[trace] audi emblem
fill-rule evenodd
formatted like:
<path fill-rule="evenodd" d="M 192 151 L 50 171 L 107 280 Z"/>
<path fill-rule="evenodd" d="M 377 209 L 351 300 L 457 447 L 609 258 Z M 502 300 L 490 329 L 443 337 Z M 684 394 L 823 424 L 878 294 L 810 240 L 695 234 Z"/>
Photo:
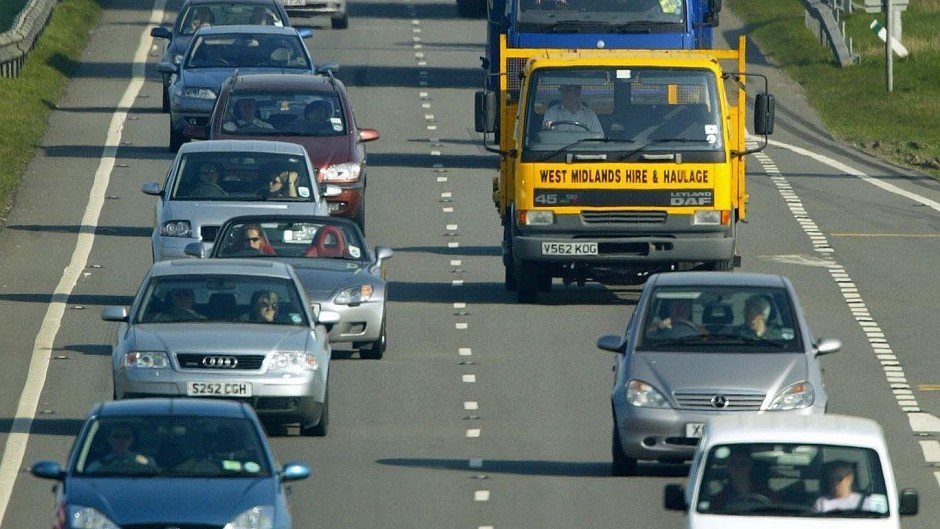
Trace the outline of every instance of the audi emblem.
<path fill-rule="evenodd" d="M 205 356 L 201 362 L 202 366 L 207 368 L 228 369 L 233 369 L 237 367 L 238 363 L 237 357 L 233 356 Z"/>
<path fill-rule="evenodd" d="M 721 409 L 725 408 L 729 405 L 729 401 L 727 397 L 723 395 L 716 395 L 711 399 L 711 403 L 713 407 Z"/>

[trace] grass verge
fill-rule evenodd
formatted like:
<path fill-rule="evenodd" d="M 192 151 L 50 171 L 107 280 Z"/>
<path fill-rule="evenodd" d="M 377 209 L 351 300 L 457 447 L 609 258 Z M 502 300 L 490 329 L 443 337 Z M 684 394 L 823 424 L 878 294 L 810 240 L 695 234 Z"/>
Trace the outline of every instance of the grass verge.
<path fill-rule="evenodd" d="M 101 6 L 93 0 L 62 0 L 53 11 L 52 15 L 34 49 L 30 52 L 18 78 L 0 78 L 0 128 L 3 132 L 3 140 L 0 145 L 0 204 L 8 208 L 24 170 L 35 154 L 47 127 L 49 113 L 57 104 L 88 40 L 89 33 L 96 25 L 101 13 Z"/>
<path fill-rule="evenodd" d="M 868 26 L 873 19 L 885 25 L 884 14 L 868 14 L 858 8 L 852 15 L 843 17 L 847 35 L 852 38 L 854 51 L 862 58 L 858 65 L 839 68 L 827 47 L 822 46 L 804 25 L 804 9 L 800 0 L 779 0 L 772 2 L 756 2 L 752 0 L 727 0 L 725 5 L 745 22 L 746 31 L 760 46 L 765 55 L 801 85 L 808 99 L 837 138 L 872 154 L 904 166 L 911 167 L 940 179 L 940 119 L 940 85 L 936 77 L 936 65 L 940 63 L 940 35 L 935 31 L 940 22 L 940 0 L 920 0 L 911 3 L 902 16 L 902 41 L 910 52 L 908 58 L 893 58 L 893 92 L 887 92 L 885 46 Z"/>

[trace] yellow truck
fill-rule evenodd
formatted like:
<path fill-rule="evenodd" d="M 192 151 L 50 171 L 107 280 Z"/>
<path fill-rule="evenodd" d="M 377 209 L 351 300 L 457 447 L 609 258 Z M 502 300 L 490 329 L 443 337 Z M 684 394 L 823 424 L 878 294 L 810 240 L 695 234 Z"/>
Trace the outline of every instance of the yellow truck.
<path fill-rule="evenodd" d="M 475 95 L 475 124 L 488 150 L 500 153 L 499 177 L 494 181 L 494 199 L 503 224 L 503 257 L 506 289 L 516 292 L 520 303 L 536 302 L 538 293 L 550 291 L 554 278 L 583 286 L 586 281 L 640 283 L 652 272 L 698 268 L 730 270 L 737 264 L 737 224 L 745 219 L 747 197 L 744 156 L 764 148 L 774 123 L 774 99 L 767 91 L 767 79 L 754 98 L 753 133 L 763 139 L 746 145 L 745 41 L 742 36 L 735 50 L 578 50 L 512 49 L 503 46 L 500 60 L 523 65 L 514 76 L 502 75 L 498 92 L 483 90 Z M 498 129 L 498 148 L 487 144 L 487 138 Z"/>

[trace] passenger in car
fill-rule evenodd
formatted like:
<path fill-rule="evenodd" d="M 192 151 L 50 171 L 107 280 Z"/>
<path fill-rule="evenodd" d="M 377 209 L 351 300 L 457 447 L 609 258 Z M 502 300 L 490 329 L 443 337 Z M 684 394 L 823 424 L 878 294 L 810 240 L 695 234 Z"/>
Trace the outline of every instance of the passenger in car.
<path fill-rule="evenodd" d="M 311 134 L 319 134 L 332 133 L 335 131 L 331 119 L 334 114 L 333 104 L 327 100 L 314 100 L 306 105 L 304 111 L 304 131 Z"/>
<path fill-rule="evenodd" d="M 263 323 L 274 323 L 278 316 L 279 304 L 278 296 L 276 292 L 269 290 L 262 290 L 252 295 L 253 299 L 249 321 Z"/>
<path fill-rule="evenodd" d="M 744 310 L 744 323 L 737 328 L 737 334 L 743 338 L 754 339 L 762 339 L 777 340 L 784 339 L 783 335 L 779 328 L 769 323 L 768 319 L 771 312 L 771 305 L 767 298 L 758 294 L 754 294 L 745 301 Z"/>

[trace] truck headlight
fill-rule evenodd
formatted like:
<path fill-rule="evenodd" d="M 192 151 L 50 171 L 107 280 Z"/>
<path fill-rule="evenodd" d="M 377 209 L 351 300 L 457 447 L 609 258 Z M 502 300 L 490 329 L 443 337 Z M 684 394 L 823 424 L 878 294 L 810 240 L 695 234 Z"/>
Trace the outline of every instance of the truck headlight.
<path fill-rule="evenodd" d="M 811 406 L 815 399 L 815 393 L 812 384 L 804 381 L 793 384 L 789 386 L 776 395 L 768 407 L 768 410 L 780 411 L 805 408 Z"/>
<path fill-rule="evenodd" d="M 626 399 L 629 404 L 639 407 L 662 408 L 667 408 L 671 406 L 662 394 L 651 385 L 645 382 L 633 379 L 629 381 L 626 387 Z"/>
<path fill-rule="evenodd" d="M 716 210 L 698 210 L 693 213 L 692 224 L 695 225 L 728 225 L 730 221 L 730 212 L 726 210 L 722 211 Z"/>
<path fill-rule="evenodd" d="M 552 211 L 540 210 L 524 210 L 520 212 L 520 223 L 524 225 L 534 226 L 539 225 L 552 225 L 554 222 L 554 214 Z"/>

